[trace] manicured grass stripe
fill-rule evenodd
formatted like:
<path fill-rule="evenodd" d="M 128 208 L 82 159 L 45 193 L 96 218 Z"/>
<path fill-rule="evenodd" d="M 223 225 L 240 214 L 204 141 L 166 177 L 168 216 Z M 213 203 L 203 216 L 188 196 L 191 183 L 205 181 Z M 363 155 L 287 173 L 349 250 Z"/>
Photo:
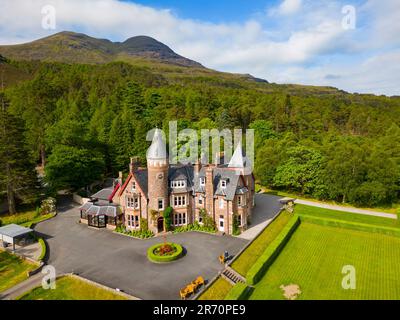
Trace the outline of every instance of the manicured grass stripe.
<path fill-rule="evenodd" d="M 197 299 L 200 300 L 223 300 L 227 295 L 233 287 L 230 283 L 221 277 L 220 277 Z"/>
<path fill-rule="evenodd" d="M 300 220 L 299 216 L 295 215 L 289 221 L 285 227 L 281 232 L 275 239 L 265 250 L 248 272 L 247 271 L 246 278 L 247 282 L 251 285 L 255 284 L 260 280 L 282 250 L 292 235 L 300 224 Z"/>
<path fill-rule="evenodd" d="M 293 215 L 283 210 L 280 214 L 253 242 L 230 266 L 242 275 L 245 276 L 252 266 L 262 254 L 267 246 L 276 238 L 283 229 Z"/>
<path fill-rule="evenodd" d="M 328 209 L 309 206 L 305 205 L 297 204 L 295 206 L 295 213 L 301 215 L 315 217 L 335 219 L 340 220 L 358 223 L 373 224 L 373 225 L 389 227 L 400 228 L 400 221 L 398 218 L 397 220 L 380 217 L 371 216 L 333 210 Z"/>
<path fill-rule="evenodd" d="M 319 225 L 350 229 L 368 232 L 379 233 L 397 237 L 400 237 L 400 228 L 389 227 L 383 226 L 379 226 L 371 224 L 355 222 L 334 219 L 315 217 L 317 216 L 300 215 L 302 221 L 309 223 L 319 224 Z"/>
<path fill-rule="evenodd" d="M 283 285 L 295 284 L 299 285 L 302 293 L 298 299 L 400 299 L 400 239 L 380 234 L 318 225 L 303 222 L 298 228 L 281 253 L 255 288 L 250 299 L 283 299 L 282 291 L 279 287 Z M 341 285 L 343 277 L 342 268 L 346 265 L 354 265 L 356 272 L 356 290 L 344 290 Z"/>
<path fill-rule="evenodd" d="M 226 294 L 225 300 L 245 300 L 247 299 L 251 292 L 251 288 L 245 284 L 243 283 L 237 283 L 230 291 L 227 295 Z"/>

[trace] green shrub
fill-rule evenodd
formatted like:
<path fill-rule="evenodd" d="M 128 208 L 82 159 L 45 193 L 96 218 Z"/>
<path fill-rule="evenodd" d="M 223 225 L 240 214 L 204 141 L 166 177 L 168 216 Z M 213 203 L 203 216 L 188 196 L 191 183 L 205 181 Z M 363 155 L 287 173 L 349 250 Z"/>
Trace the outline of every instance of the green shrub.
<path fill-rule="evenodd" d="M 167 207 L 165 210 L 163 215 L 164 219 L 165 230 L 168 232 L 169 231 L 172 229 L 172 215 L 173 211 L 172 207 Z"/>
<path fill-rule="evenodd" d="M 115 230 L 115 232 L 127 235 L 135 238 L 144 239 L 148 239 L 153 237 L 154 235 L 155 234 L 151 231 L 147 229 L 145 230 L 134 230 L 130 231 L 125 228 L 125 226 L 121 225 L 122 226 L 118 226 Z"/>
<path fill-rule="evenodd" d="M 143 232 L 147 232 L 149 230 L 148 227 L 148 220 L 144 218 L 140 218 L 140 230 Z"/>
<path fill-rule="evenodd" d="M 42 215 L 55 214 L 56 212 L 56 199 L 54 198 L 49 197 L 41 202 L 41 206 L 39 210 L 37 208 L 37 213 Z"/>
<path fill-rule="evenodd" d="M 202 219 L 203 225 L 207 230 L 214 230 L 215 232 L 216 228 L 215 223 L 213 219 L 210 215 L 208 215 L 205 209 L 201 209 L 199 213 Z"/>
<path fill-rule="evenodd" d="M 263 253 L 258 259 L 255 264 L 251 267 L 246 276 L 247 282 L 251 285 L 256 284 L 263 276 L 267 270 L 282 250 L 292 235 L 300 224 L 300 217 L 296 215 L 292 218 L 291 218 L 285 227 L 273 242 L 267 247 Z"/>
<path fill-rule="evenodd" d="M 177 227 L 173 230 L 173 233 L 180 233 L 194 231 L 204 232 L 211 233 L 216 233 L 215 228 L 211 227 L 211 228 L 204 225 L 200 225 L 196 220 L 193 224 L 189 224 L 185 226 Z"/>
<path fill-rule="evenodd" d="M 233 235 L 237 236 L 238 235 L 241 233 L 239 226 L 239 220 L 237 215 L 234 215 L 233 218 Z"/>
<path fill-rule="evenodd" d="M 160 247 L 164 245 L 164 243 L 160 244 L 158 244 L 154 245 L 148 249 L 147 254 L 148 257 L 150 261 L 154 262 L 163 263 L 170 262 L 179 259 L 183 254 L 183 249 L 181 245 L 173 243 L 165 243 L 168 245 L 172 246 L 176 250 L 173 254 L 169 255 L 161 256 L 155 254 L 154 251 Z"/>
<path fill-rule="evenodd" d="M 45 259 L 47 251 L 47 247 L 45 241 L 44 242 L 43 238 L 39 238 L 38 241 L 38 242 L 41 246 L 41 250 L 42 250 L 40 255 L 38 259 L 39 261 L 43 261 Z"/>
<path fill-rule="evenodd" d="M 249 296 L 251 292 L 251 288 L 245 284 L 243 283 L 237 283 L 229 292 L 225 298 L 223 299 L 226 300 L 246 300 Z"/>

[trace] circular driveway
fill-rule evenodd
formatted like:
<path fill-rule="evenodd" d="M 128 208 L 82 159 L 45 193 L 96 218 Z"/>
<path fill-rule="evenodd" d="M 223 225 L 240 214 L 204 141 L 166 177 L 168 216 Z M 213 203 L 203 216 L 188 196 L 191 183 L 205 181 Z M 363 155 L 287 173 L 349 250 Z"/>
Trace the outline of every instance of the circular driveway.
<path fill-rule="evenodd" d="M 169 264 L 156 264 L 149 262 L 146 256 L 147 249 L 154 244 L 165 241 L 162 237 L 154 238 L 147 240 L 138 240 L 103 229 L 97 230 L 89 228 L 85 225 L 78 223 L 79 217 L 78 205 L 74 204 L 69 200 L 64 200 L 59 207 L 59 213 L 55 218 L 41 223 L 36 226 L 35 230 L 43 235 L 49 245 L 49 264 L 55 267 L 58 274 L 72 272 L 80 275 L 85 278 L 113 288 L 118 288 L 132 295 L 142 299 L 179 299 L 179 290 L 199 276 L 203 276 L 207 280 L 211 280 L 223 267 L 218 260 L 218 256 L 226 250 L 231 254 L 235 255 L 249 240 L 228 236 L 219 236 L 194 232 L 168 235 L 166 240 L 181 244 L 188 252 L 183 258 Z M 257 206 L 257 211 L 264 211 L 261 206 Z"/>

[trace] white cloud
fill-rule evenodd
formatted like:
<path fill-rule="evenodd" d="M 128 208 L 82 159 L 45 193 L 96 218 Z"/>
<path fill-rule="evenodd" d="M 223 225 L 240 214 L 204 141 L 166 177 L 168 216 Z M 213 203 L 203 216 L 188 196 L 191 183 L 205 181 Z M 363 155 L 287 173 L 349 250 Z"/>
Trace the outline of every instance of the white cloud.
<path fill-rule="evenodd" d="M 386 59 L 395 59 L 398 55 L 390 55 L 391 51 L 382 50 L 389 43 L 394 51 L 400 43 L 398 35 L 400 31 L 398 16 L 398 8 L 394 5 L 397 0 L 370 0 L 356 9 L 361 21 L 368 21 L 353 31 L 345 31 L 341 26 L 341 4 L 336 1 L 284 1 L 277 7 L 270 10 L 280 10 L 281 17 L 269 17 L 267 22 L 254 17 L 243 23 L 214 23 L 180 18 L 168 10 L 162 10 L 136 4 L 114 0 L 0 0 L 2 8 L 0 12 L 0 44 L 20 43 L 46 36 L 59 31 L 68 30 L 86 33 L 92 36 L 120 41 L 136 35 L 146 35 L 151 36 L 168 45 L 180 54 L 197 61 L 208 67 L 223 71 L 247 73 L 273 81 L 333 85 L 349 91 L 369 91 L 377 93 L 399 94 L 400 79 L 394 79 L 393 72 L 384 66 Z M 55 6 L 57 14 L 57 31 L 43 30 L 41 26 L 41 8 L 48 3 Z M 345 80 L 348 73 L 357 79 L 357 74 L 362 74 L 358 82 Z M 379 79 L 373 75 L 362 71 L 366 70 L 379 75 Z M 352 64 L 341 63 L 349 57 Z M 354 55 L 360 55 L 359 61 L 355 62 Z M 380 53 L 374 53 L 378 48 Z"/>
<path fill-rule="evenodd" d="M 270 10 L 270 14 L 290 15 L 297 13 L 301 8 L 302 4 L 302 0 L 285 0 L 276 8 L 274 8 Z"/>

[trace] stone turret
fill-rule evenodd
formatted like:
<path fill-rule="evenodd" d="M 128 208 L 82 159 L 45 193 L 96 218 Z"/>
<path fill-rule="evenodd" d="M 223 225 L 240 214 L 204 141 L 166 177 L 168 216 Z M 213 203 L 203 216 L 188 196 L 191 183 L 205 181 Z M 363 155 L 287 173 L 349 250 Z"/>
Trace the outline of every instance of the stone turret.
<path fill-rule="evenodd" d="M 169 164 L 165 141 L 164 142 L 162 131 L 156 128 L 152 143 L 147 153 L 148 181 L 149 210 L 162 211 L 169 205 L 168 188 L 168 174 Z"/>

